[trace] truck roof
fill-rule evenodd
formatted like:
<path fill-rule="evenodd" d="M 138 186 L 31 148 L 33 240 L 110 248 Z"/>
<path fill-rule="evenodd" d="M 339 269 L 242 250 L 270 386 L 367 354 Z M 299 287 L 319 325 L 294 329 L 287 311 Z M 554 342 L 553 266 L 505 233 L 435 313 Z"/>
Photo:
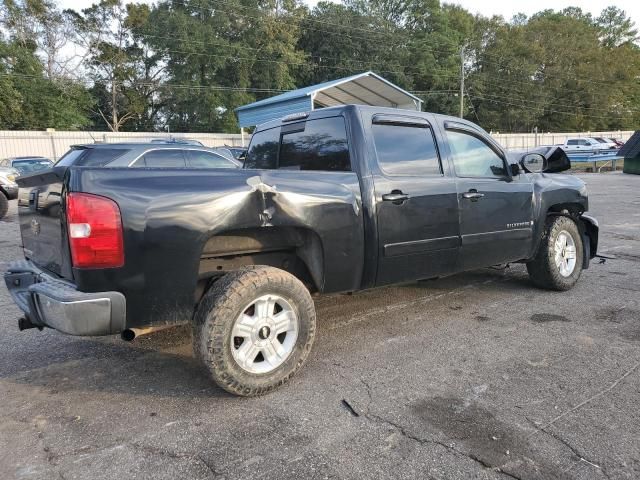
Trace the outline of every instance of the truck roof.
<path fill-rule="evenodd" d="M 279 119 L 271 120 L 257 126 L 254 133 L 260 131 L 265 130 L 279 126 L 285 123 L 303 120 L 336 116 L 346 111 L 354 110 L 365 111 L 372 111 L 389 114 L 414 116 L 434 115 L 442 121 L 449 121 L 463 124 L 472 128 L 483 130 L 477 125 L 461 118 L 429 112 L 421 112 L 413 110 L 401 109 L 390 107 L 383 107 L 352 104 L 322 108 L 308 112 L 302 112 L 297 114 L 293 114 Z"/>

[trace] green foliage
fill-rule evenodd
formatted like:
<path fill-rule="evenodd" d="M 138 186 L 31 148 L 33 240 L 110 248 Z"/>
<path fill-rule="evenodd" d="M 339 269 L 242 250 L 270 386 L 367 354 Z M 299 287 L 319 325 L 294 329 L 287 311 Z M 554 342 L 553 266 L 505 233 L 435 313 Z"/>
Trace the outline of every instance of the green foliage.
<path fill-rule="evenodd" d="M 507 21 L 500 17 L 474 16 L 461 7 L 434 0 L 346 0 L 342 3 L 320 2 L 311 11 L 299 0 L 161 0 L 153 6 L 117 0 L 101 0 L 79 12 L 59 10 L 51 0 L 1 0 L 0 25 L 6 37 L 0 40 L 0 128 L 86 128 L 146 131 L 168 128 L 172 131 L 237 131 L 235 107 L 287 90 L 371 70 L 421 97 L 427 111 L 458 115 L 462 50 L 466 89 L 464 115 L 489 130 L 524 131 L 632 129 L 640 123 L 640 51 L 636 26 L 623 10 L 609 6 L 596 17 L 576 7 L 542 11 L 529 18 L 520 14 Z M 68 55 L 72 42 L 80 57 Z"/>

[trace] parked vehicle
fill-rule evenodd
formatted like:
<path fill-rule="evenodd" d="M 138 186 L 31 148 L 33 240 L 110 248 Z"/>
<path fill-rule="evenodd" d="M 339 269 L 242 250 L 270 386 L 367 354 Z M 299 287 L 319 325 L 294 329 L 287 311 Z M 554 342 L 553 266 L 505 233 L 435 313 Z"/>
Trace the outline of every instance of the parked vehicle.
<path fill-rule="evenodd" d="M 56 166 L 68 167 L 73 166 L 111 167 L 152 168 L 237 168 L 241 166 L 240 162 L 224 157 L 211 148 L 177 142 L 159 143 L 107 143 L 80 145 L 72 146 L 70 150 L 57 162 Z"/>
<path fill-rule="evenodd" d="M 49 168 L 54 164 L 51 160 L 44 157 L 34 156 L 23 156 L 21 157 L 14 157 L 5 159 L 0 162 L 0 168 L 13 168 L 18 171 L 20 175 L 28 174 L 40 170 Z"/>
<path fill-rule="evenodd" d="M 171 138 L 167 138 L 151 139 L 151 143 L 174 144 L 192 145 L 199 146 L 205 146 L 201 141 L 191 139 L 179 138 L 169 137 Z"/>
<path fill-rule="evenodd" d="M 593 137 L 596 141 L 600 143 L 601 147 L 612 150 L 613 149 L 617 149 L 619 148 L 617 144 L 615 142 L 608 138 L 600 137 Z"/>
<path fill-rule="evenodd" d="M 583 138 L 568 138 L 565 142 L 562 147 L 567 153 L 573 153 L 577 152 L 586 153 L 592 153 L 597 154 L 601 151 L 607 149 L 603 144 L 592 138 L 585 137 Z"/>
<path fill-rule="evenodd" d="M 608 140 L 616 145 L 616 148 L 621 148 L 626 143 L 621 140 L 613 138 L 608 138 L 608 137 L 604 139 L 607 140 Z"/>
<path fill-rule="evenodd" d="M 235 163 L 237 160 L 231 151 L 226 147 L 213 147 L 213 150 L 223 156 L 231 160 Z"/>
<path fill-rule="evenodd" d="M 439 276 L 499 264 L 523 261 L 535 286 L 555 290 L 571 289 L 597 252 L 598 223 L 587 214 L 588 202 L 585 184 L 574 176 L 539 172 L 567 169 L 535 152 L 512 157 L 481 128 L 463 119 L 413 111 L 352 105 L 320 109 L 305 115 L 298 114 L 262 125 L 254 132 L 243 169 L 103 168 L 100 163 L 60 161 L 47 175 L 20 177 L 19 210 L 25 260 L 10 264 L 4 278 L 13 298 L 25 314 L 19 328 L 50 327 L 72 335 L 136 334 L 133 329 L 192 322 L 194 352 L 219 386 L 237 395 L 261 395 L 285 384 L 306 361 L 316 334 L 316 318 L 311 293 L 349 292 Z M 127 167 L 126 152 L 107 165 Z M 49 201 L 63 207 L 52 215 Z M 83 156 L 82 148 L 68 155 Z"/>
<path fill-rule="evenodd" d="M 0 167 L 0 219 L 4 218 L 8 211 L 9 205 L 9 201 L 17 198 L 18 192 L 18 185 L 15 181 L 19 174 L 14 168 Z"/>

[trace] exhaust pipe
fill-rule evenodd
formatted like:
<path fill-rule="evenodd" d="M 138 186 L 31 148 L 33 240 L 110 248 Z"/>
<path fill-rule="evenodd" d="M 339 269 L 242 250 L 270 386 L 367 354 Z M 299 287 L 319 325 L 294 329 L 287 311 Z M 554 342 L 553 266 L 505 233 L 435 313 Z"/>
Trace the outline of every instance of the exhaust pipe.
<path fill-rule="evenodd" d="M 141 328 L 132 328 L 124 330 L 121 334 L 121 339 L 128 342 L 132 341 L 139 336 L 148 334 L 152 333 L 169 328 L 173 327 L 175 325 L 167 325 L 165 326 L 161 326 Z"/>
<path fill-rule="evenodd" d="M 25 316 L 18 319 L 18 325 L 19 331 L 23 331 L 24 330 L 33 328 L 37 328 L 42 331 L 43 327 L 42 326 L 32 323 L 29 317 Z"/>

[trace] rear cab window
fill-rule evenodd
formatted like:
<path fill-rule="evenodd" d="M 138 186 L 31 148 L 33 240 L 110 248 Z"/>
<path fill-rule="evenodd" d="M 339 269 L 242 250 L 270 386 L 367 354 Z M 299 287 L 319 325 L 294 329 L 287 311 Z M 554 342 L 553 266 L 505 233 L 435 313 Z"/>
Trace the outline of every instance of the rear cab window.
<path fill-rule="evenodd" d="M 348 142 L 344 117 L 333 117 L 310 119 L 304 122 L 286 123 L 280 126 L 257 132 L 253 135 L 244 164 L 244 168 L 255 169 L 279 169 L 309 171 L 351 171 Z"/>

